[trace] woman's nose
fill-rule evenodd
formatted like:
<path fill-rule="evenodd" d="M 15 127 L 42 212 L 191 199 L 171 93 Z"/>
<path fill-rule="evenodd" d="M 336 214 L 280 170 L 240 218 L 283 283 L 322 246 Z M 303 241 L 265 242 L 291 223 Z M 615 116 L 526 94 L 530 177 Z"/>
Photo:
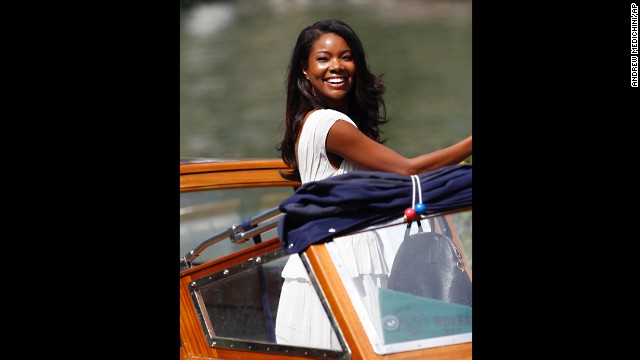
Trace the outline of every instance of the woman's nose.
<path fill-rule="evenodd" d="M 331 71 L 338 71 L 343 69 L 344 67 L 342 63 L 339 59 L 333 60 L 330 68 Z"/>

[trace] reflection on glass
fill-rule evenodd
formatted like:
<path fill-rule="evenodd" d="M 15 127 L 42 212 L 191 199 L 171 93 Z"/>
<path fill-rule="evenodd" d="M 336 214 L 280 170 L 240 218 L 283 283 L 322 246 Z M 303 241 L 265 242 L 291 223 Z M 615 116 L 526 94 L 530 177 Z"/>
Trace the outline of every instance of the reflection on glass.
<path fill-rule="evenodd" d="M 383 337 L 385 344 L 397 343 L 471 332 L 472 318 L 472 307 L 409 294 L 387 289 L 380 289 L 380 313 L 384 330 Z"/>
<path fill-rule="evenodd" d="M 469 268 L 469 272 L 471 273 L 472 265 L 472 211 L 465 211 L 463 212 L 456 213 L 449 215 L 457 234 L 463 249 Z"/>
<path fill-rule="evenodd" d="M 200 292 L 206 308 L 208 316 L 211 322 L 214 336 L 247 340 L 270 342 L 275 342 L 274 324 L 282 281 L 280 274 L 283 264 L 283 259 L 272 262 L 264 266 L 260 265 L 246 270 L 234 275 L 218 280 L 200 288 Z"/>
<path fill-rule="evenodd" d="M 339 237 L 326 244 L 327 248 L 362 322 L 374 350 L 381 354 L 467 342 L 471 341 L 472 315 L 471 268 L 465 253 L 471 246 L 471 210 L 415 222 L 409 227 L 401 220 L 393 221 L 384 226 L 354 234 Z"/>
<path fill-rule="evenodd" d="M 268 187 L 267 188 L 210 190 L 206 191 L 180 192 L 180 257 L 184 256 L 190 251 L 212 236 L 227 230 L 231 224 L 238 224 L 252 216 L 275 207 L 293 193 L 290 187 Z M 234 243 L 227 240 L 218 243 L 214 246 L 208 248 L 195 259 L 192 263 L 196 265 L 219 258 L 231 253 L 253 246 L 254 242 Z M 277 236 L 277 231 L 271 230 L 261 235 L 264 240 Z"/>
<path fill-rule="evenodd" d="M 276 338 L 278 343 L 288 345 L 327 349 L 340 350 L 341 346 L 330 319 L 327 315 L 325 307 L 319 299 L 317 285 L 307 271 L 301 256 L 297 254 L 291 254 L 282 272 L 283 282 L 276 326 Z"/>
<path fill-rule="evenodd" d="M 279 312 L 286 312 L 279 308 L 283 281 L 282 272 L 290 257 L 280 249 L 248 260 L 235 266 L 211 274 L 194 281 L 191 285 L 192 295 L 205 335 L 212 346 L 268 352 L 273 353 L 302 354 L 330 359 L 343 358 L 345 353 L 338 340 L 335 347 L 304 346 L 290 343 L 284 344 L 277 340 L 276 331 Z M 320 318 L 316 320 L 331 323 L 326 312 L 316 313 Z M 319 295 L 313 291 L 314 299 L 306 299 L 314 303 L 321 304 Z M 330 337 L 337 339 L 337 330 L 330 328 Z"/>

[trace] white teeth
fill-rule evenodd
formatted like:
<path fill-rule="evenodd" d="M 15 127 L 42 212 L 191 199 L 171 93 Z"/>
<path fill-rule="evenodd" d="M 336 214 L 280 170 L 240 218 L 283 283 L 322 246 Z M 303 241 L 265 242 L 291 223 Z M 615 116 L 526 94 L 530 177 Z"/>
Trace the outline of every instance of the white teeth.
<path fill-rule="evenodd" d="M 346 80 L 343 78 L 333 78 L 326 80 L 330 83 L 335 84 L 344 82 Z"/>

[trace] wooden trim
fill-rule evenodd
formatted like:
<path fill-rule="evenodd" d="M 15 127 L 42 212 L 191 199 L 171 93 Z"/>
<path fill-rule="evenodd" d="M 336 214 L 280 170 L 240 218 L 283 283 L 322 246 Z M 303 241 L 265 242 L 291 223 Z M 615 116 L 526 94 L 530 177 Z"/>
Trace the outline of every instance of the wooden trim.
<path fill-rule="evenodd" d="M 262 159 L 256 160 L 237 161 L 233 160 L 227 161 L 218 161 L 190 163 L 184 163 L 180 164 L 180 191 L 183 192 L 222 189 L 288 186 L 295 188 L 301 185 L 301 183 L 284 179 L 280 174 L 280 170 L 288 169 L 282 160 L 276 159 Z"/>
<path fill-rule="evenodd" d="M 273 158 L 263 159 L 230 160 L 229 159 L 223 160 L 215 159 L 203 160 L 196 162 L 182 162 L 180 165 L 180 175 L 184 174 L 206 172 L 217 171 L 236 170 L 259 169 L 286 169 L 287 167 L 282 160 Z"/>
<path fill-rule="evenodd" d="M 192 174 L 184 174 L 180 176 L 180 192 L 222 189 L 256 187 L 293 186 L 300 184 L 285 179 L 280 176 L 277 169 L 250 169 L 248 170 L 231 170 L 216 172 L 208 172 Z"/>
<path fill-rule="evenodd" d="M 250 258 L 279 249 L 281 245 L 278 238 L 273 238 L 252 246 L 244 248 L 238 251 L 200 265 L 184 270 L 180 273 L 180 278 L 188 276 L 194 278 L 198 278 L 227 268 L 243 262 Z"/>
<path fill-rule="evenodd" d="M 199 322 L 195 307 L 188 289 L 188 284 L 193 280 L 192 276 L 180 277 L 180 337 L 182 346 L 180 352 L 182 359 L 202 358 L 205 359 L 219 359 L 216 349 L 209 347 Z"/>

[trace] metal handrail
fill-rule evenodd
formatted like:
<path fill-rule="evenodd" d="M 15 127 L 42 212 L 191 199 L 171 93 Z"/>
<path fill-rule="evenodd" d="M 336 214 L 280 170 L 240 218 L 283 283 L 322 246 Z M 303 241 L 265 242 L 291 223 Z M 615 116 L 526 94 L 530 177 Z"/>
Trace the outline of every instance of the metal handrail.
<path fill-rule="evenodd" d="M 280 217 L 284 215 L 277 206 L 252 217 L 248 219 L 249 229 L 245 229 L 242 224 L 234 224 L 226 230 L 218 233 L 207 239 L 191 250 L 180 260 L 180 271 L 191 267 L 191 262 L 204 251 L 208 247 L 221 241 L 227 238 L 233 243 L 243 243 L 247 240 L 276 227 Z"/>

